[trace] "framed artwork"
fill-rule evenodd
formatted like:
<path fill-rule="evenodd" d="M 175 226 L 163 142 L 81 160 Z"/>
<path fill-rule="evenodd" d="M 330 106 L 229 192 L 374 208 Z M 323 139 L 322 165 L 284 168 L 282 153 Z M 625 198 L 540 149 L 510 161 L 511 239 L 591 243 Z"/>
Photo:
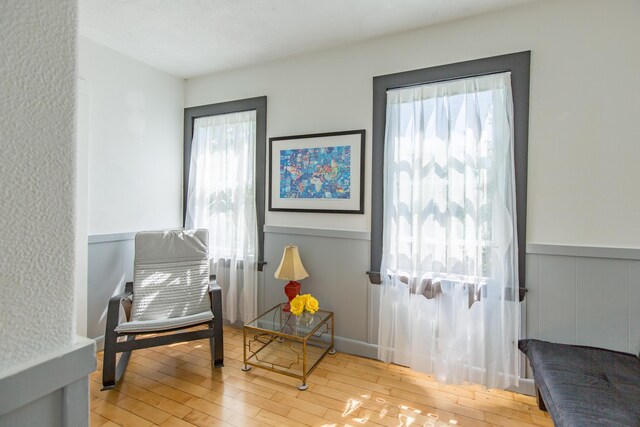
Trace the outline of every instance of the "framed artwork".
<path fill-rule="evenodd" d="M 364 214 L 364 166 L 365 130 L 346 131 L 269 138 L 269 156 L 270 160 L 269 173 L 269 211 L 286 211 Z"/>

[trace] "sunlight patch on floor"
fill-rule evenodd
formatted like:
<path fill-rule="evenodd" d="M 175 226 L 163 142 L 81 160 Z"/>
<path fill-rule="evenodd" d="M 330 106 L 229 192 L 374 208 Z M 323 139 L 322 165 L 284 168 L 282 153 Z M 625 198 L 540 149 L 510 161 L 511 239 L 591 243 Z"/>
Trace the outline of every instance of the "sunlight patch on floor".
<path fill-rule="evenodd" d="M 344 417 L 348 416 L 357 409 L 362 406 L 362 402 L 354 399 L 349 399 L 348 403 L 347 401 L 347 406 L 345 410 L 342 415 Z"/>
<path fill-rule="evenodd" d="M 441 420 L 438 414 L 427 412 L 421 410 L 405 404 L 395 404 L 388 402 L 383 398 L 379 397 L 372 399 L 371 395 L 366 394 L 355 398 L 349 398 L 345 404 L 345 408 L 341 415 L 344 418 L 350 418 L 349 421 L 357 424 L 361 426 L 370 422 L 376 424 L 376 415 L 378 420 L 388 419 L 389 420 L 397 419 L 398 422 L 397 427 L 421 426 L 422 427 L 441 427 L 458 425 L 458 421 L 454 418 L 449 420 Z M 373 410 L 371 406 L 381 408 L 378 410 Z M 371 401 L 372 405 L 366 405 L 367 400 Z M 322 427 L 328 427 L 332 425 L 327 424 Z M 345 422 L 346 426 L 352 425 Z M 388 420 L 385 424 L 389 424 Z"/>

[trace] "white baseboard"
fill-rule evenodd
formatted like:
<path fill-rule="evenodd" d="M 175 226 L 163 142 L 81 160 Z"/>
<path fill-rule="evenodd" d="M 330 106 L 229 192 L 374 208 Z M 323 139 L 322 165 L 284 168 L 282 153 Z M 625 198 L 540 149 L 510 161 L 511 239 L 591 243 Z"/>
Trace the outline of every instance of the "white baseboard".
<path fill-rule="evenodd" d="M 337 336 L 335 336 L 334 339 L 335 347 L 336 351 L 342 352 L 355 355 L 369 358 L 373 359 L 377 359 L 378 355 L 378 346 L 376 345 L 354 340 Z"/>
<path fill-rule="evenodd" d="M 534 380 L 523 378 L 519 378 L 519 387 L 509 387 L 508 390 L 514 392 L 531 396 L 535 396 L 535 387 Z"/>
<path fill-rule="evenodd" d="M 371 344 L 336 336 L 334 339 L 335 341 L 335 347 L 337 351 L 378 360 L 378 346 L 374 344 Z M 519 378 L 519 387 L 511 387 L 507 390 L 518 393 L 533 396 L 535 396 L 535 387 L 533 379 Z"/>
<path fill-rule="evenodd" d="M 101 336 L 94 338 L 93 338 L 96 344 L 96 352 L 99 352 L 104 350 L 104 335 L 101 335 Z"/>

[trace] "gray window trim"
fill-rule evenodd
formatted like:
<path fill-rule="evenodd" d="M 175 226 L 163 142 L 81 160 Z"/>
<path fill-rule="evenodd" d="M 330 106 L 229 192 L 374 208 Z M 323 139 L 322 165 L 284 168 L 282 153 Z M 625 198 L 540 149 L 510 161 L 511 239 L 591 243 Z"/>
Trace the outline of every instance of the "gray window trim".
<path fill-rule="evenodd" d="M 380 284 L 380 275 L 379 270 L 382 256 L 384 144 L 386 115 L 386 90 L 482 75 L 511 71 L 511 76 L 514 105 L 514 144 L 516 187 L 516 206 L 518 241 L 518 258 L 519 284 L 522 289 L 525 285 L 526 222 L 527 184 L 527 162 L 529 107 L 530 51 L 515 53 L 416 70 L 374 77 L 373 82 L 372 175 L 371 250 L 371 259 L 369 275 L 372 283 Z M 525 292 L 521 291 L 521 298 Z"/>
<path fill-rule="evenodd" d="M 196 118 L 246 111 L 256 110 L 256 202 L 258 234 L 258 249 L 259 271 L 261 271 L 264 264 L 264 230 L 265 214 L 266 134 L 267 112 L 267 96 L 258 97 L 193 107 L 184 109 L 184 143 L 183 166 L 183 227 L 185 224 L 189 174 L 194 122 Z"/>

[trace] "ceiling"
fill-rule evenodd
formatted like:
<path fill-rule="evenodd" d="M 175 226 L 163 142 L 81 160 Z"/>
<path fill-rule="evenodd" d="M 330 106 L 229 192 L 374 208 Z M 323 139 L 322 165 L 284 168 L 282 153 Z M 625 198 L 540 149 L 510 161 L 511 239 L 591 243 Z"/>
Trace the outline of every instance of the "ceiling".
<path fill-rule="evenodd" d="M 284 58 L 414 29 L 524 3 L 531 0 L 80 0 L 79 29 L 81 35 L 175 76 L 186 78 Z"/>

